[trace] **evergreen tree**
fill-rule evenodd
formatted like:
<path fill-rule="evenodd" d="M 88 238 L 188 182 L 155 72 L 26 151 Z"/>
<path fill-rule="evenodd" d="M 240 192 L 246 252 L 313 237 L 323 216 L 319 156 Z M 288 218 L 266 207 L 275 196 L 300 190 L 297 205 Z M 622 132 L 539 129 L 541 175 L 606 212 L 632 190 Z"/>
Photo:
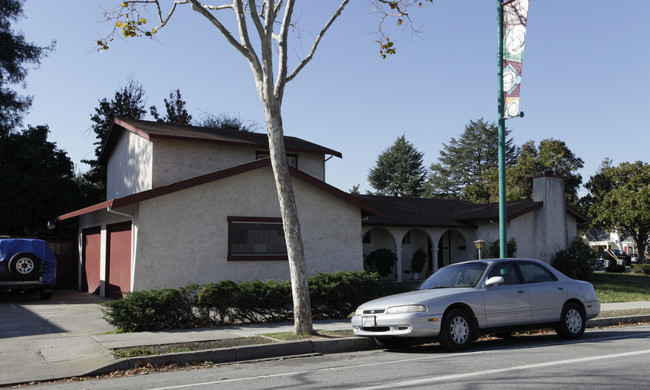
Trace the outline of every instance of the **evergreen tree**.
<path fill-rule="evenodd" d="M 145 93 L 141 85 L 133 80 L 129 80 L 128 84 L 124 87 L 116 92 L 112 100 L 104 98 L 99 101 L 99 106 L 95 108 L 95 113 L 90 117 L 93 123 L 92 128 L 97 137 L 95 152 L 95 159 L 91 160 L 81 160 L 92 167 L 83 177 L 85 184 L 85 192 L 87 196 L 85 201 L 86 205 L 97 203 L 105 199 L 106 183 L 106 166 L 98 162 L 111 125 L 114 118 L 142 119 L 146 113 L 145 106 L 146 101 L 145 97 Z"/>
<path fill-rule="evenodd" d="M 396 140 L 394 144 L 379 155 L 375 167 L 371 169 L 368 178 L 371 186 L 375 189 L 377 194 L 393 196 L 408 197 L 417 197 L 421 196 L 424 190 L 424 183 L 426 176 L 426 171 L 423 165 L 423 153 L 418 152 L 416 148 L 409 142 L 405 138 L 404 134 Z"/>
<path fill-rule="evenodd" d="M 36 126 L 20 132 L 13 132 L 1 138 L 0 143 L 0 189 L 0 234 L 4 235 L 33 237 L 48 234 L 47 222 L 62 214 L 78 207 L 80 196 L 74 175 L 73 164 L 65 151 L 57 148 L 56 144 L 47 140 L 49 130 L 47 126 Z M 59 229 L 56 234 L 62 234 Z M 77 229 L 69 225 L 73 230 Z"/>
<path fill-rule="evenodd" d="M 26 64 L 40 65 L 40 59 L 49 53 L 54 47 L 54 41 L 48 46 L 42 47 L 26 41 L 24 35 L 11 29 L 11 24 L 23 16 L 23 0 L 0 0 L 0 137 L 7 135 L 21 124 L 24 115 L 31 105 L 32 97 L 20 96 L 15 90 L 9 89 L 7 85 L 23 83 L 27 74 Z"/>
<path fill-rule="evenodd" d="M 498 169 L 498 126 L 494 123 L 489 123 L 482 118 L 467 124 L 459 139 L 452 138 L 448 144 L 444 144 L 437 163 L 433 163 L 429 169 L 429 178 L 426 188 L 425 197 L 438 197 L 460 199 L 476 197 L 480 198 L 485 196 L 487 183 L 485 174 L 493 169 Z M 517 155 L 517 149 L 513 144 L 513 138 L 507 138 L 509 132 L 506 128 L 506 143 L 505 147 L 506 165 L 510 166 L 514 163 Z M 467 186 L 466 195 L 462 193 Z"/>
<path fill-rule="evenodd" d="M 164 118 L 161 118 L 155 105 L 150 107 L 150 112 L 151 114 L 157 122 L 182 125 L 191 125 L 192 117 L 185 108 L 186 103 L 182 98 L 180 90 L 178 89 L 175 91 L 170 92 L 169 99 L 164 99 L 164 102 L 166 110 L 166 114 Z"/>

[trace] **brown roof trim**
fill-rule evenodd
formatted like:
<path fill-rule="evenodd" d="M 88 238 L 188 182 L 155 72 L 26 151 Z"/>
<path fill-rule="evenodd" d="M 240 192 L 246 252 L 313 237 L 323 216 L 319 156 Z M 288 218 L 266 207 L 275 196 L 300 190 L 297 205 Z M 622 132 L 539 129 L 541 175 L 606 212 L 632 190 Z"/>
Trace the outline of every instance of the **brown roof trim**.
<path fill-rule="evenodd" d="M 578 211 L 574 208 L 570 206 L 566 206 L 567 212 L 568 212 L 576 217 L 579 221 L 584 222 L 591 224 L 591 219 Z"/>
<path fill-rule="evenodd" d="M 258 148 L 268 150 L 268 136 L 264 133 L 253 133 L 228 130 L 211 129 L 194 126 L 184 126 L 132 119 L 115 118 L 109 130 L 98 161 L 105 162 L 112 151 L 122 130 L 126 130 L 138 135 L 149 141 L 156 139 L 164 139 L 226 144 Z M 296 152 L 319 153 L 342 158 L 342 153 L 296 137 L 284 136 L 286 151 Z"/>
<path fill-rule="evenodd" d="M 531 205 L 518 211 L 513 213 L 509 213 L 507 216 L 507 220 L 510 221 L 514 219 L 524 215 L 535 210 L 543 208 L 544 202 L 542 201 L 538 202 L 532 202 Z"/>
<path fill-rule="evenodd" d="M 367 203 L 352 195 L 344 192 L 338 189 L 299 170 L 289 166 L 290 174 L 293 176 L 314 186 L 323 191 L 339 198 L 360 208 L 370 214 L 385 218 L 386 216 L 384 211 Z"/>
<path fill-rule="evenodd" d="M 71 212 L 56 217 L 55 221 L 60 221 L 80 216 L 89 213 L 93 212 L 112 207 L 113 203 L 113 200 L 109 200 L 93 205 Z"/>
<path fill-rule="evenodd" d="M 63 220 L 108 208 L 118 208 L 190 188 L 241 174 L 265 167 L 271 167 L 270 159 L 266 158 L 224 170 L 215 172 L 183 181 L 160 187 L 119 198 L 109 200 L 104 202 L 62 215 L 55 219 L 59 221 Z M 291 175 L 303 181 L 347 202 L 359 207 L 368 214 L 379 215 L 384 215 L 383 211 L 361 201 L 342 191 L 296 169 L 290 167 L 289 171 Z"/>

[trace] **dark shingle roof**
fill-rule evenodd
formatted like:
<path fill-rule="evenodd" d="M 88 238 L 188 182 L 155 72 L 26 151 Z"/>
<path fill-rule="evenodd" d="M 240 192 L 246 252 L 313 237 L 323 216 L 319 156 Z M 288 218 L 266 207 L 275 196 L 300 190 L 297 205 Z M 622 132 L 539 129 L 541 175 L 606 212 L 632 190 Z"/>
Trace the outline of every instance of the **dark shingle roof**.
<path fill-rule="evenodd" d="M 148 140 L 155 138 L 176 139 L 180 140 L 206 142 L 223 143 L 264 149 L 268 151 L 268 136 L 264 133 L 256 133 L 225 129 L 218 129 L 170 124 L 138 120 L 115 118 L 105 141 L 99 161 L 103 161 L 109 156 L 121 132 L 127 130 L 139 135 Z M 285 136 L 285 146 L 288 152 L 304 152 L 331 155 L 341 158 L 342 153 L 295 137 Z"/>
<path fill-rule="evenodd" d="M 476 222 L 490 220 L 499 221 L 499 203 L 479 204 L 456 200 L 395 197 L 368 195 L 356 195 L 366 203 L 373 205 L 386 213 L 386 217 L 370 216 L 363 224 L 373 226 L 402 226 L 425 227 L 461 228 L 474 228 Z M 543 206 L 543 202 L 535 202 L 529 200 L 507 202 L 507 219 L 511 220 Z"/>

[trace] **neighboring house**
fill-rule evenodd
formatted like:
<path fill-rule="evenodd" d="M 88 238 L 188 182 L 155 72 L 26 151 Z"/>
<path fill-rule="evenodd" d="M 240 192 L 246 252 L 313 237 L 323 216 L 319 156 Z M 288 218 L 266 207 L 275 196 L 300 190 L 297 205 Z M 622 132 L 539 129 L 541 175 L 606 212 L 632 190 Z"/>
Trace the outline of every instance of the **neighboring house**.
<path fill-rule="evenodd" d="M 360 199 L 384 211 L 387 217 L 369 216 L 363 223 L 363 250 L 364 256 L 379 248 L 389 248 L 397 253 L 398 259 L 395 273 L 387 278 L 399 281 L 412 278 L 411 261 L 414 252 L 421 248 L 427 252 L 428 260 L 424 272 L 417 276 L 422 278 L 449 264 L 477 258 L 478 254 L 473 241 L 482 240 L 488 243 L 499 239 L 499 216 L 498 203 L 478 204 L 455 200 L 385 197 L 359 194 Z M 548 262 L 557 251 L 567 248 L 577 235 L 577 222 L 587 222 L 587 218 L 564 204 L 564 179 L 550 176 L 533 178 L 533 200 L 507 202 L 508 240 L 514 238 L 518 246 L 516 256 L 540 259 Z"/>
<path fill-rule="evenodd" d="M 100 158 L 108 166 L 107 201 L 60 216 L 58 221 L 79 217 L 80 286 L 85 290 L 105 296 L 120 296 L 129 291 L 179 287 L 193 283 L 201 284 L 223 280 L 288 279 L 289 272 L 275 184 L 270 165 L 267 136 L 263 134 L 172 125 L 143 121 L 115 119 Z M 326 155 L 341 157 L 339 152 L 296 138 L 286 137 L 285 141 L 300 220 L 308 273 L 362 269 L 361 219 L 380 211 L 359 199 L 324 183 Z"/>
<path fill-rule="evenodd" d="M 592 248 L 600 255 L 603 255 L 606 250 L 618 249 L 627 254 L 633 256 L 638 254 L 638 247 L 631 235 L 617 232 L 618 231 L 609 232 L 603 229 L 598 229 L 594 228 L 589 230 L 584 237 Z"/>
<path fill-rule="evenodd" d="M 115 119 L 109 132 L 99 160 L 107 165 L 107 201 L 59 216 L 57 221 L 79 218 L 79 287 L 104 296 L 119 297 L 130 291 L 180 287 L 193 283 L 202 284 L 224 280 L 288 280 L 289 272 L 279 205 L 270 162 L 267 135 L 263 134 L 164 124 L 146 121 Z M 476 257 L 473 241 L 480 239 L 490 242 L 498 238 L 498 204 L 478 205 L 459 201 L 350 195 L 325 183 L 325 163 L 330 156 L 341 157 L 339 152 L 293 137 L 284 137 L 299 215 L 308 273 L 363 270 L 363 257 L 376 248 L 389 248 L 397 253 L 399 260 L 393 279 L 410 278 L 410 260 L 416 249 L 423 248 L 428 256 L 426 274 L 446 265 Z M 546 176 L 534 179 L 533 200 L 508 203 L 508 234 L 520 246 L 516 255 L 547 260 L 559 250 L 566 248 L 577 234 L 576 223 L 587 219 L 564 204 L 564 180 Z"/>

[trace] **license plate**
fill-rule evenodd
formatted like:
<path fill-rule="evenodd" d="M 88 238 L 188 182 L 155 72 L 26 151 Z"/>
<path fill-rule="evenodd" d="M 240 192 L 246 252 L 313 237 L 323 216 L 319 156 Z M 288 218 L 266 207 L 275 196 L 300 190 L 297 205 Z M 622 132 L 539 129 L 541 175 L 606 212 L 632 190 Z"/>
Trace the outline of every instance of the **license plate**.
<path fill-rule="evenodd" d="M 366 316 L 362 317 L 362 326 L 365 327 L 375 327 L 376 325 L 376 317 L 374 316 Z"/>

